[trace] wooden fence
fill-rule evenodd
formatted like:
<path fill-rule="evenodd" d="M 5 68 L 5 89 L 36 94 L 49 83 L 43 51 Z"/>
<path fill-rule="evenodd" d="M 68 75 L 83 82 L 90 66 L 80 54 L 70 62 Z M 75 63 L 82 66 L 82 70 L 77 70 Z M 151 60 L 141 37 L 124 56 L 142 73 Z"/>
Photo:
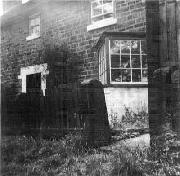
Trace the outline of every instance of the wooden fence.
<path fill-rule="evenodd" d="M 3 131 L 9 131 L 9 130 L 13 133 L 19 131 L 16 133 L 26 132 L 28 133 L 33 130 L 39 132 L 39 130 L 50 129 L 57 130 L 63 132 L 68 130 L 77 129 L 81 129 L 83 126 L 82 120 L 82 116 L 79 112 L 79 101 L 78 103 L 79 97 L 78 96 L 79 89 L 77 84 L 63 84 L 58 87 L 54 87 L 46 91 L 46 97 L 40 92 L 34 92 L 22 93 L 18 95 L 14 96 L 8 95 L 7 93 L 3 92 L 4 97 L 2 99 L 3 108 L 2 117 L 3 115 L 2 122 Z"/>
<path fill-rule="evenodd" d="M 6 120 L 5 127 L 6 135 L 9 127 L 11 134 L 18 134 L 37 135 L 38 134 L 49 137 L 56 136 L 61 136 L 65 134 L 70 131 L 76 131 L 83 130 L 83 137 L 84 141 L 90 145 L 100 145 L 109 142 L 110 138 L 110 133 L 107 110 L 106 106 L 104 93 L 102 84 L 97 80 L 90 80 L 80 85 L 76 84 L 61 84 L 57 87 L 54 87 L 50 89 L 47 89 L 45 96 L 40 92 L 30 92 L 18 95 L 15 99 L 10 101 L 8 100 L 6 113 L 8 118 Z M 13 121 L 13 123 L 9 123 Z"/>

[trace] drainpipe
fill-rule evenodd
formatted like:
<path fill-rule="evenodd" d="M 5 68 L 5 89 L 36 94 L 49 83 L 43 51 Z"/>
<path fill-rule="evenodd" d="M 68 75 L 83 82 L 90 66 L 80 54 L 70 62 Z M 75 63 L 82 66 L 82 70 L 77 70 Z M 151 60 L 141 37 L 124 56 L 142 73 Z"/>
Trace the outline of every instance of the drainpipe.
<path fill-rule="evenodd" d="M 176 123 L 176 127 L 175 131 L 176 130 L 178 134 L 178 138 L 180 139 L 180 0 L 176 0 L 176 9 L 175 7 L 176 12 L 174 13 L 176 13 L 175 18 L 176 22 L 176 26 L 177 42 L 177 72 L 176 70 L 177 76 L 176 74 L 177 78 L 177 84 L 176 82 L 177 90 L 177 96 L 176 111 L 175 115 Z"/>

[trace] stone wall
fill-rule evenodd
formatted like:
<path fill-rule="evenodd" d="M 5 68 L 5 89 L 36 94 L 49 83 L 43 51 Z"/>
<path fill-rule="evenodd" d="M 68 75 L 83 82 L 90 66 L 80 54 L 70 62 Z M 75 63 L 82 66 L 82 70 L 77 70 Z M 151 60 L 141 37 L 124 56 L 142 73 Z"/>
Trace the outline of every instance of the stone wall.
<path fill-rule="evenodd" d="M 121 121 L 123 115 L 125 115 L 125 108 L 130 108 L 133 112 L 138 113 L 138 111 L 144 111 L 148 112 L 148 88 L 113 88 L 109 87 L 111 88 L 104 88 L 104 90 L 106 102 L 107 109 L 109 117 L 109 121 L 111 122 L 112 117 L 116 116 L 118 121 Z"/>
<path fill-rule="evenodd" d="M 1 45 L 2 53 L 1 51 L 2 63 L 2 77 L 1 82 L 3 87 L 13 89 L 13 92 L 22 92 L 22 84 L 23 86 L 22 80 L 17 78 L 24 77 L 21 74 L 21 70 L 29 66 L 40 65 L 45 64 L 44 55 L 44 51 L 46 44 L 60 46 L 64 43 L 66 43 L 71 52 L 76 53 L 82 61 L 81 80 L 91 78 L 98 78 L 98 59 L 96 55 L 96 50 L 95 45 L 102 33 L 106 31 L 121 32 L 119 31 L 140 32 L 138 31 L 146 32 L 146 19 L 145 0 L 116 0 L 115 6 L 117 22 L 116 24 L 89 31 L 87 31 L 87 26 L 91 24 L 90 13 L 91 15 L 91 6 L 89 1 L 45 1 L 41 2 L 24 4 L 23 7 L 19 7 L 2 17 L 2 32 Z M 38 13 L 41 15 L 41 33 L 39 38 L 27 41 L 26 38 L 29 34 L 29 16 Z M 122 107 L 129 98 L 131 98 L 131 94 L 127 89 L 123 89 L 128 98 L 123 101 L 123 97 L 119 97 L 122 101 L 119 103 L 118 101 L 116 106 L 121 106 L 120 111 Z M 135 104 L 139 102 L 138 98 L 138 91 L 132 87 L 130 92 L 133 92 L 133 96 L 136 97 L 134 102 Z M 143 97 L 145 97 L 145 103 L 147 106 L 147 88 L 142 88 L 142 92 L 144 92 Z M 111 109 L 110 105 L 112 100 L 108 99 L 108 94 L 105 94 L 108 108 Z M 121 93 L 118 95 L 122 95 L 122 91 L 120 87 Z M 121 112 L 122 115 L 125 112 Z"/>
<path fill-rule="evenodd" d="M 18 8 L 2 17 L 2 32 L 1 45 L 2 53 L 1 51 L 2 63 L 2 84 L 6 87 L 12 87 L 13 84 L 17 92 L 21 91 L 21 85 L 20 80 L 17 79 L 20 72 L 20 68 L 44 63 L 43 58 L 43 50 L 44 44 L 51 43 L 58 45 L 60 45 L 64 42 L 68 44 L 69 48 L 74 52 L 81 56 L 83 60 L 83 69 L 81 75 L 82 79 L 87 78 L 97 78 L 98 72 L 98 61 L 95 55 L 96 50 L 92 49 L 94 45 L 104 31 L 145 31 L 145 7 L 144 0 L 125 0 L 123 1 L 117 0 L 115 7 L 116 8 L 117 24 L 87 32 L 87 26 L 90 25 L 90 4 L 88 1 L 66 2 L 45 2 L 39 5 L 40 4 L 29 3 L 24 5 L 23 8 Z M 28 17 L 36 13 L 41 13 L 41 34 L 40 38 L 28 41 L 25 40 L 28 35 Z"/>

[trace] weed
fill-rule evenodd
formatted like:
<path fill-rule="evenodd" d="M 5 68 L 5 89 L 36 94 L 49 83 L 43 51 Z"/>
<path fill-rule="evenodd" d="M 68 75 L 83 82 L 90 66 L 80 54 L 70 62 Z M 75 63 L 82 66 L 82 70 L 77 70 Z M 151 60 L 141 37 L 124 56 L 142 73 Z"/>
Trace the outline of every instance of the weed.
<path fill-rule="evenodd" d="M 80 134 L 70 134 L 62 139 L 46 140 L 39 138 L 34 139 L 30 137 L 21 136 L 15 137 L 3 137 L 1 149 L 2 153 L 2 176 L 8 176 L 12 175 L 19 176 L 56 176 L 54 175 L 63 176 L 67 175 L 90 176 L 139 176 L 143 175 L 150 176 L 154 175 L 159 176 L 167 175 L 174 176 L 178 175 L 180 172 L 179 166 L 172 157 L 170 150 L 170 146 L 176 139 L 176 135 L 169 132 L 154 139 L 151 149 L 146 147 L 142 148 L 142 147 L 131 148 L 122 144 L 109 152 L 107 153 L 97 148 L 88 148 L 84 145 Z"/>

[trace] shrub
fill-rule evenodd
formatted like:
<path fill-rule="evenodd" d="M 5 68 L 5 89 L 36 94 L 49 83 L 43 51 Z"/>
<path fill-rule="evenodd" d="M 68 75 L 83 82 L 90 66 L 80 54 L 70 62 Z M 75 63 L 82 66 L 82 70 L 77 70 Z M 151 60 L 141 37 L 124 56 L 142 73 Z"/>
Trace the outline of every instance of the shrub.
<path fill-rule="evenodd" d="M 125 107 L 125 115 L 122 116 L 122 123 L 125 125 L 135 128 L 147 128 L 148 126 L 148 113 L 147 113 L 145 108 L 143 107 L 142 107 L 138 109 L 137 108 L 137 112 L 133 111 L 131 108 L 127 107 Z"/>
<path fill-rule="evenodd" d="M 118 114 L 117 113 L 113 113 L 111 110 L 110 119 L 110 124 L 112 128 L 123 128 L 121 121 L 118 119 Z"/>
<path fill-rule="evenodd" d="M 149 127 L 148 122 L 149 124 L 148 115 L 148 114 L 145 107 L 143 105 L 141 108 L 137 108 L 136 112 L 134 111 L 129 107 L 124 106 L 125 110 L 125 114 L 123 115 L 122 116 L 122 120 L 118 119 L 118 114 L 116 113 L 111 112 L 110 117 L 111 121 L 110 123 L 112 128 L 118 128 L 122 130 L 133 129 L 143 128 L 147 128 Z"/>

